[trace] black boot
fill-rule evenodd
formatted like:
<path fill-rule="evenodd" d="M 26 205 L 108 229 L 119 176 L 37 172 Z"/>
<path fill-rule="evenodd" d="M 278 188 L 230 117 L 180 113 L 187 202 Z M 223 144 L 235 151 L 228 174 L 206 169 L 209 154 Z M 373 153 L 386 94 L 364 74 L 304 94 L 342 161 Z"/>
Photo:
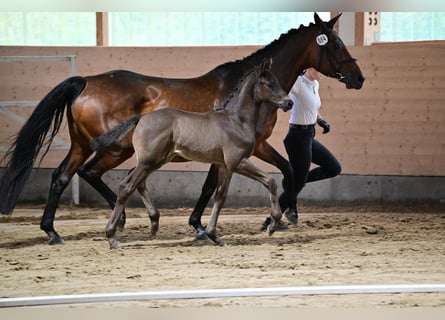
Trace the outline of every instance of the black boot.
<path fill-rule="evenodd" d="M 297 225 L 298 221 L 298 215 L 297 211 L 289 210 L 285 212 L 285 215 L 288 220 L 291 224 Z"/>

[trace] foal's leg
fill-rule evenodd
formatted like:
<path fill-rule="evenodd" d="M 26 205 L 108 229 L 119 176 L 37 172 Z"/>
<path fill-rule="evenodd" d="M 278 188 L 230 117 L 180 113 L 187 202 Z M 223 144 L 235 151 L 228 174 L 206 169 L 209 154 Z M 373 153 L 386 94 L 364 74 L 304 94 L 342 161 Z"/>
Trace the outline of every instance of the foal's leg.
<path fill-rule="evenodd" d="M 269 235 L 272 235 L 276 230 L 279 223 L 281 219 L 282 214 L 279 206 L 277 194 L 277 185 L 275 181 L 271 175 L 263 171 L 258 168 L 248 159 L 244 158 L 239 164 L 235 171 L 240 174 L 253 179 L 259 182 L 265 186 L 269 191 L 269 195 L 271 204 L 272 212 L 271 211 L 272 223 L 268 227 Z"/>
<path fill-rule="evenodd" d="M 265 141 L 257 141 L 257 143 L 253 154 L 260 159 L 279 168 L 283 175 L 283 179 L 282 183 L 283 187 L 286 192 L 287 207 L 289 210 L 286 214 L 287 217 L 294 217 L 291 222 L 295 224 L 298 219 L 297 207 L 295 187 L 294 176 L 292 168 L 287 160 L 283 157 L 269 144 Z"/>
<path fill-rule="evenodd" d="M 146 166 L 138 165 L 134 170 L 130 172 L 127 176 L 121 183 L 119 187 L 118 195 L 116 203 L 111 216 L 106 227 L 105 232 L 109 242 L 111 249 L 119 249 L 120 247 L 118 242 L 115 237 L 116 230 L 118 222 L 120 217 L 124 211 L 125 206 L 128 199 L 135 190 L 138 187 L 144 182 L 149 174 L 152 170 L 149 171 Z"/>
<path fill-rule="evenodd" d="M 213 241 L 220 246 L 226 246 L 226 242 L 217 236 L 216 231 L 217 222 L 221 208 L 223 206 L 227 196 L 228 190 L 232 175 L 227 169 L 219 168 L 218 181 L 218 186 L 217 186 L 214 198 L 214 205 L 211 214 L 209 222 L 206 229 L 206 233 L 209 238 Z"/>
<path fill-rule="evenodd" d="M 151 227 L 150 231 L 152 236 L 155 236 L 158 230 L 159 226 L 159 222 L 160 214 L 158 210 L 154 205 L 153 202 L 150 197 L 144 181 L 144 182 L 137 187 L 137 189 L 142 198 L 142 200 L 144 204 L 148 211 L 150 220 L 151 222 Z"/>
<path fill-rule="evenodd" d="M 195 228 L 196 232 L 195 238 L 198 240 L 207 240 L 205 229 L 201 222 L 201 218 L 204 211 L 211 197 L 215 191 L 217 187 L 218 181 L 218 171 L 219 167 L 212 164 L 209 171 L 206 179 L 202 188 L 202 192 L 198 201 L 195 206 L 192 213 L 189 218 L 189 224 Z"/>

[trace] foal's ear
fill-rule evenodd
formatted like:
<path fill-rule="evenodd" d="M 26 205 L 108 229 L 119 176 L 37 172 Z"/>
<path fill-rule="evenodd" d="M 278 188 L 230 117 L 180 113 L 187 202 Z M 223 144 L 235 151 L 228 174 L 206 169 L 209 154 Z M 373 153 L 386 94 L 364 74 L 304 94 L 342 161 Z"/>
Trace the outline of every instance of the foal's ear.
<path fill-rule="evenodd" d="M 261 72 L 266 70 L 270 70 L 272 66 L 272 60 L 273 62 L 272 58 L 271 58 L 264 60 L 261 68 Z"/>

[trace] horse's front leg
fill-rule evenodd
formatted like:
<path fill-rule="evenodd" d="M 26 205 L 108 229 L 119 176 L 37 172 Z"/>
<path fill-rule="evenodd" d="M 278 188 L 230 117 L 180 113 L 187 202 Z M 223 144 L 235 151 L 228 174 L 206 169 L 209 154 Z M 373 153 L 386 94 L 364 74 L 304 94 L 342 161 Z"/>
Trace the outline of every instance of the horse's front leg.
<path fill-rule="evenodd" d="M 120 249 L 120 246 L 116 238 L 115 239 L 116 230 L 119 220 L 124 211 L 126 203 L 131 195 L 135 190 L 138 187 L 145 181 L 149 173 L 145 167 L 141 166 L 137 166 L 134 170 L 130 172 L 124 180 L 120 183 L 116 204 L 114 208 L 105 230 L 105 233 L 108 239 L 110 245 L 110 249 Z"/>
<path fill-rule="evenodd" d="M 217 187 L 218 181 L 218 171 L 219 167 L 216 165 L 211 165 L 211 166 L 204 184 L 202 188 L 202 192 L 198 201 L 189 218 L 189 225 L 193 226 L 196 231 L 195 238 L 198 240 L 207 240 L 206 232 L 204 227 L 201 222 L 201 218 L 204 211 L 211 197 L 215 191 Z"/>
<path fill-rule="evenodd" d="M 268 227 L 269 235 L 271 235 L 276 231 L 282 216 L 281 210 L 279 206 L 277 194 L 277 185 L 275 181 L 271 175 L 263 171 L 257 167 L 248 159 L 244 158 L 239 164 L 235 171 L 240 174 L 253 179 L 259 182 L 265 186 L 269 191 L 269 196 L 271 205 L 272 213 L 271 211 L 272 222 Z"/>
<path fill-rule="evenodd" d="M 226 242 L 216 235 L 216 230 L 217 222 L 219 215 L 221 209 L 226 199 L 229 185 L 231 180 L 232 174 L 231 172 L 224 168 L 219 168 L 218 177 L 218 186 L 217 186 L 214 198 L 214 204 L 209 221 L 206 229 L 206 233 L 209 238 L 217 244 L 222 247 L 227 246 Z"/>
<path fill-rule="evenodd" d="M 78 169 L 77 174 L 90 184 L 93 188 L 99 192 L 109 205 L 112 210 L 115 207 L 117 198 L 116 194 L 102 181 L 101 176 L 107 171 L 119 165 L 129 158 L 130 158 L 133 153 L 133 149 L 123 149 L 118 152 L 110 150 L 104 150 L 97 154 L 90 160 Z M 121 232 L 124 228 L 126 219 L 125 209 L 119 218 L 118 227 Z"/>

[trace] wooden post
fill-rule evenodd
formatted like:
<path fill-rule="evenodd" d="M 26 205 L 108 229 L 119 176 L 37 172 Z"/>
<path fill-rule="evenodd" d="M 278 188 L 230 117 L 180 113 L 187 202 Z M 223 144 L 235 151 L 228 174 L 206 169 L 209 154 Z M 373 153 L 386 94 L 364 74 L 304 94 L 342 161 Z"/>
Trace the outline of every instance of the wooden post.
<path fill-rule="evenodd" d="M 380 41 L 380 12 L 357 12 L 355 18 L 355 45 L 370 45 L 374 42 Z"/>
<path fill-rule="evenodd" d="M 96 12 L 96 45 L 99 46 L 108 46 L 108 13 L 104 12 Z"/>

